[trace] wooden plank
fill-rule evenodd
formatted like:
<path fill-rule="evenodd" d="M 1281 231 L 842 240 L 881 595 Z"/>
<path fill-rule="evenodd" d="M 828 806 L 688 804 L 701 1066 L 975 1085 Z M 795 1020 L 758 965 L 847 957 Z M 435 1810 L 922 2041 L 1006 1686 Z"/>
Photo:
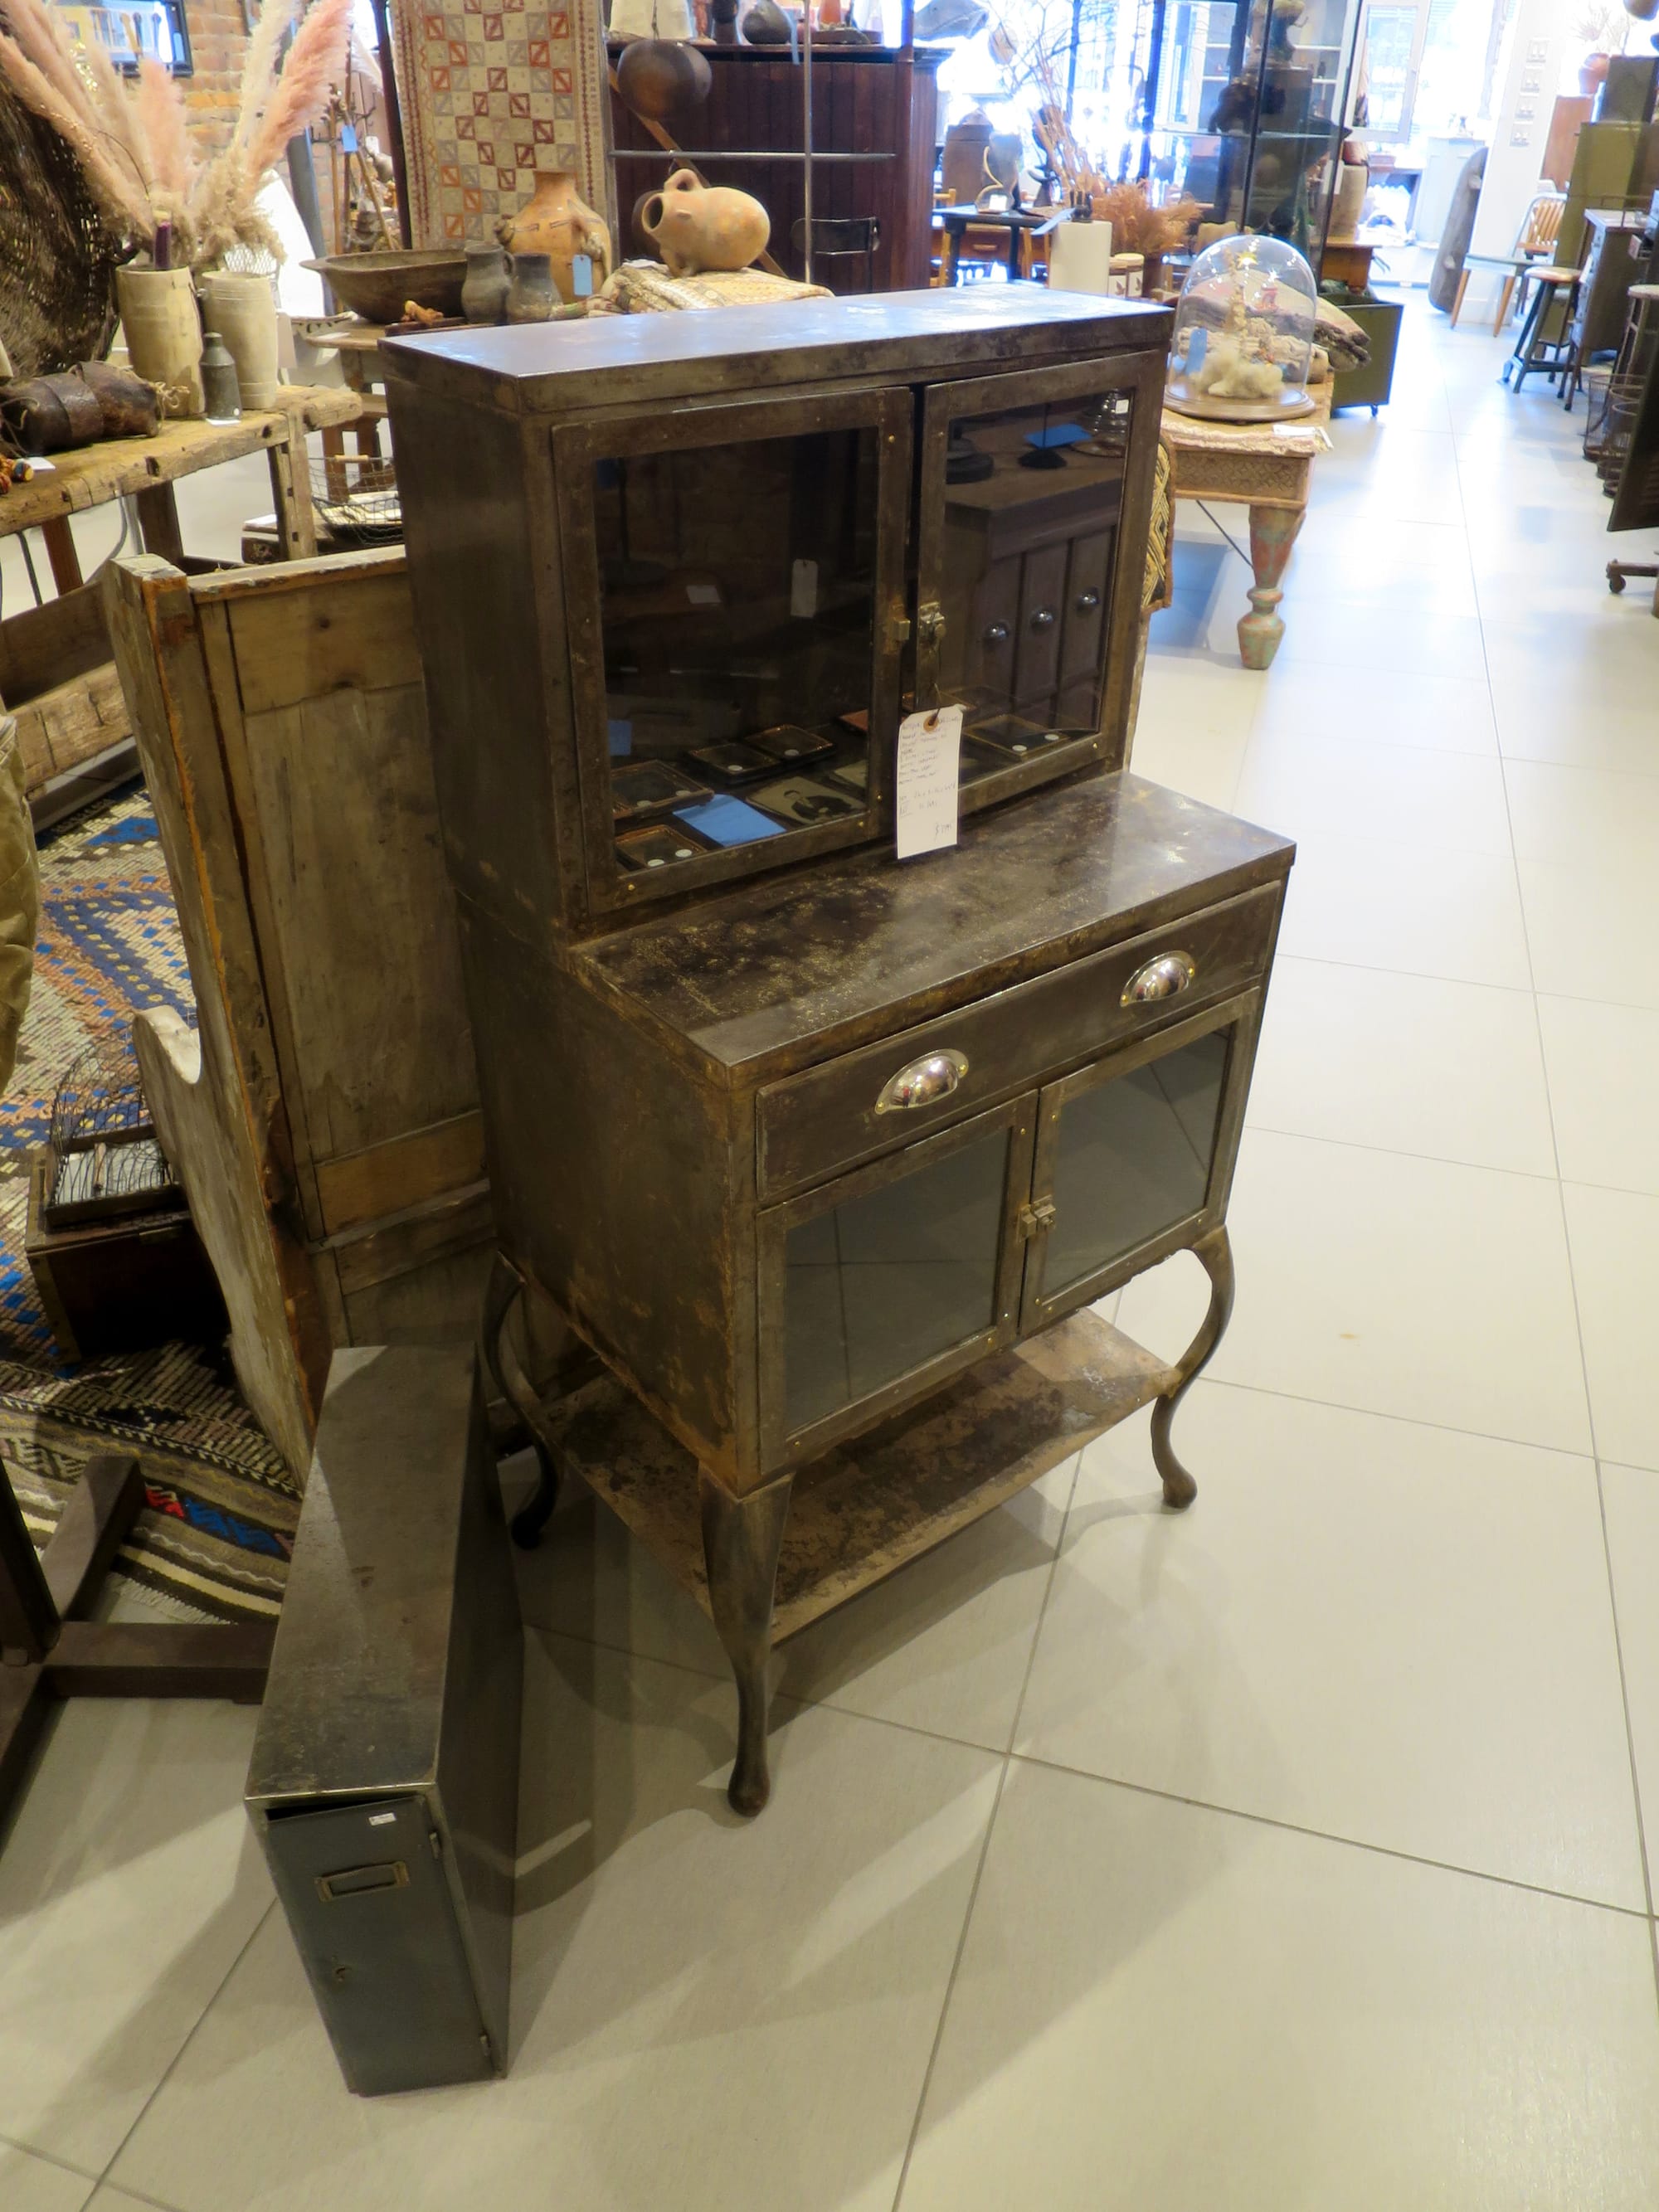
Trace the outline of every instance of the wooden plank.
<path fill-rule="evenodd" d="M 41 530 L 55 586 L 59 593 L 70 592 L 80 587 L 83 581 L 77 550 L 67 519 L 60 516 L 42 522 Z"/>
<path fill-rule="evenodd" d="M 980 1361 L 923 1404 L 840 1447 L 797 1474 L 780 1559 L 772 1639 L 780 1642 L 1015 1495 L 1088 1442 L 1172 1387 L 1176 1371 L 1085 1310 L 1024 1344 Z M 605 1376 L 551 1408 L 546 1424 L 549 1441 L 708 1611 L 696 1462 L 619 1383 Z"/>
<path fill-rule="evenodd" d="M 108 750 L 130 735 L 131 723 L 114 663 L 106 663 L 61 684 L 28 702 L 10 708 L 18 723 L 24 758 L 26 787 L 32 793 L 50 779 Z"/>
<path fill-rule="evenodd" d="M 491 1235 L 489 1185 L 482 1182 L 392 1217 L 331 1238 L 321 1248 L 335 1266 L 343 1299 L 349 1300 L 361 1291 L 409 1273 L 428 1261 L 469 1249 Z"/>
<path fill-rule="evenodd" d="M 221 596 L 228 608 L 243 713 L 249 718 L 341 689 L 368 690 L 421 684 L 422 679 L 419 648 L 406 576 L 400 562 L 395 571 L 366 571 L 329 580 L 333 589 L 315 588 L 322 578 L 311 568 L 313 588 L 306 591 Z"/>
<path fill-rule="evenodd" d="M 134 1025 L 141 1068 L 165 1146 L 183 1183 L 231 1314 L 231 1350 L 245 1393 L 296 1478 L 303 1482 L 330 1347 L 304 1249 L 283 1225 L 293 1188 L 292 1156 L 269 1007 L 240 858 L 238 834 L 202 645 L 185 580 L 152 556 L 115 562 L 107 586 L 111 630 L 159 827 L 198 1001 L 199 1032 L 159 1011 L 143 1014 Z"/>
<path fill-rule="evenodd" d="M 262 1695 L 276 1632 L 275 1624 L 249 1622 L 228 1625 L 99 1623 L 65 1622 L 59 1640 L 40 1670 L 58 1696 L 204 1697 L 257 1703 Z"/>
<path fill-rule="evenodd" d="M 307 428 L 354 420 L 362 405 L 358 396 L 343 388 L 293 388 L 284 390 L 284 411 L 246 414 L 234 424 L 219 426 L 197 421 L 166 422 L 154 438 L 112 439 L 54 456 L 54 470 L 13 489 L 0 503 L 0 538 L 64 517 L 289 440 L 295 418 Z"/>
<path fill-rule="evenodd" d="M 418 1265 L 353 1291 L 344 1300 L 348 1340 L 354 1344 L 439 1343 L 475 1340 L 481 1322 L 484 1294 L 495 1250 L 493 1231 L 487 1214 L 480 1214 L 472 1240 L 454 1251 L 439 1251 L 421 1261 Z"/>
<path fill-rule="evenodd" d="M 87 1610 L 144 1501 L 144 1486 L 137 1459 L 104 1453 L 88 1461 L 42 1558 L 43 1574 L 61 1620 L 73 1618 Z"/>
<path fill-rule="evenodd" d="M 483 1180 L 485 1172 L 482 1115 L 476 1109 L 430 1127 L 415 1129 L 365 1150 L 317 1163 L 317 1182 L 324 1223 L 331 1235 Z"/>
<path fill-rule="evenodd" d="M 110 645 L 100 586 L 94 582 L 8 617 L 0 626 L 0 697 L 11 709 L 72 678 L 110 660 Z"/>
<path fill-rule="evenodd" d="M 261 926 L 267 977 L 278 967 L 291 1034 L 283 1085 L 300 1099 L 313 1162 L 356 1152 L 471 1112 L 477 1104 L 477 1078 L 463 989 L 455 909 L 441 851 L 422 685 L 382 690 L 339 690 L 243 720 L 252 802 L 241 823 L 251 857 L 258 843 L 269 911 Z M 350 602 L 337 608 L 342 624 L 351 622 Z"/>
<path fill-rule="evenodd" d="M 178 566 L 183 564 L 184 552 L 179 520 L 173 485 L 167 482 L 137 493 L 135 501 L 144 550 Z"/>
<path fill-rule="evenodd" d="M 130 735 L 108 749 L 65 772 L 53 775 L 28 793 L 31 818 L 37 835 L 98 799 L 142 776 L 142 769 L 135 740 Z"/>
<path fill-rule="evenodd" d="M 296 438 L 293 441 L 270 444 L 267 453 L 278 538 L 285 558 L 313 558 L 318 551 L 315 518 L 309 490 L 308 462 L 302 440 Z"/>
<path fill-rule="evenodd" d="M 265 571 L 232 566 L 192 584 L 191 600 L 198 608 L 242 600 L 271 605 L 286 594 L 313 593 L 319 583 L 339 589 L 378 577 L 402 576 L 406 571 L 406 556 L 402 545 L 342 553 L 306 561 L 285 562 Z"/>

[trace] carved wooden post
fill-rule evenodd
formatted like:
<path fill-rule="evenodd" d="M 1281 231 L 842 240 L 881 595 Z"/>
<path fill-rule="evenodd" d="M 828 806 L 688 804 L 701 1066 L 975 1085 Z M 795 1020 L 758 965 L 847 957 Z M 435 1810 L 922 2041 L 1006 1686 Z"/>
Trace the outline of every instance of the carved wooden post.
<path fill-rule="evenodd" d="M 1250 550 L 1255 584 L 1248 595 L 1254 611 L 1240 619 L 1237 628 L 1242 660 L 1247 668 L 1263 672 L 1271 666 L 1284 632 L 1284 623 L 1276 611 L 1284 595 L 1279 586 L 1291 551 L 1304 520 L 1304 509 L 1251 506 L 1249 509 Z"/>

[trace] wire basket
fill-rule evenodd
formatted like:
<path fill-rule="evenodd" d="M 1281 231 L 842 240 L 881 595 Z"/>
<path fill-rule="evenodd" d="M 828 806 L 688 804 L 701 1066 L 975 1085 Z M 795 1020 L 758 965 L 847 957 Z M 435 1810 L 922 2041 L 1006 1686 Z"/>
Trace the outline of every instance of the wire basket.
<path fill-rule="evenodd" d="M 143 1093 L 129 1031 L 122 1030 L 100 1040 L 70 1065 L 53 1100 L 42 1218 L 51 1226 L 142 1212 L 179 1202 L 179 1189 L 158 1140 Z"/>
<path fill-rule="evenodd" d="M 1583 446 L 1584 459 L 1599 462 L 1605 449 L 1612 375 L 1612 370 L 1605 366 L 1585 367 L 1581 379 L 1586 398 L 1587 412 Z"/>
<path fill-rule="evenodd" d="M 1615 495 L 1629 451 L 1645 384 L 1644 376 L 1626 374 L 1609 377 L 1606 421 L 1597 470 L 1609 498 Z"/>
<path fill-rule="evenodd" d="M 326 455 L 311 464 L 313 502 L 319 522 L 325 525 L 337 544 L 372 544 L 398 542 L 404 532 L 393 461 L 386 456 L 359 453 Z"/>

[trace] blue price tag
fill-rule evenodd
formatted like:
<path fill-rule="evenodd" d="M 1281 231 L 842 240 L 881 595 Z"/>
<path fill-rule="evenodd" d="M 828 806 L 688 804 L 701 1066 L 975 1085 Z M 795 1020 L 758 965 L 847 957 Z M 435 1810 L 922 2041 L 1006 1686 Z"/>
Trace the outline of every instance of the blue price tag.
<path fill-rule="evenodd" d="M 573 285 L 576 299 L 591 296 L 592 290 L 592 262 L 591 257 L 584 253 L 573 256 Z"/>
<path fill-rule="evenodd" d="M 343 152 L 348 154 L 356 153 L 358 149 L 359 142 L 355 126 L 347 121 L 342 127 L 341 142 Z"/>

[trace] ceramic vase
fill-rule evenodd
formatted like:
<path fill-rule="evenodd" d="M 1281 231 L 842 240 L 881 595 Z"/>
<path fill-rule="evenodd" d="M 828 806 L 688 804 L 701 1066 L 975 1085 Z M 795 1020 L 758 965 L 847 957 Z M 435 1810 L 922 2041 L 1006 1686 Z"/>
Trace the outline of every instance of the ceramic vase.
<path fill-rule="evenodd" d="M 616 65 L 617 87 L 625 104 L 636 116 L 659 120 L 700 104 L 708 97 L 712 83 L 712 69 L 705 56 L 690 42 L 642 38 L 629 42 Z"/>
<path fill-rule="evenodd" d="M 469 246 L 466 252 L 467 270 L 460 296 L 462 312 L 469 324 L 498 325 L 505 317 L 513 279 L 509 258 L 504 248 L 498 246 Z"/>
<path fill-rule="evenodd" d="M 513 255 L 511 283 L 506 302 L 506 319 L 509 324 L 535 323 L 550 319 L 559 303 L 550 258 L 546 253 L 524 252 Z"/>
<path fill-rule="evenodd" d="M 603 220 L 580 200 L 569 172 L 556 169 L 538 172 L 535 192 L 516 216 L 503 221 L 497 229 L 502 242 L 517 259 L 526 254 L 546 256 L 560 298 L 569 303 L 577 298 L 573 264 L 577 255 L 586 254 L 592 263 L 592 289 L 597 291 L 611 270 L 611 242 Z"/>
<path fill-rule="evenodd" d="M 275 291 L 270 278 L 258 275 L 216 272 L 204 278 L 202 289 L 208 322 L 217 331 L 235 366 L 242 409 L 265 412 L 276 407 L 278 387 L 278 328 Z"/>
<path fill-rule="evenodd" d="M 117 297 L 130 360 L 137 374 L 147 382 L 162 386 L 162 412 L 170 416 L 201 416 L 204 402 L 199 368 L 203 348 L 202 329 L 190 271 L 185 269 L 161 270 L 124 268 L 116 271 Z"/>
<path fill-rule="evenodd" d="M 668 179 L 660 191 L 641 212 L 641 226 L 653 240 L 672 276 L 679 278 L 705 271 L 737 271 L 749 267 L 767 247 L 770 220 L 764 207 L 750 195 L 728 187 L 704 187 L 690 170 L 677 170 Z"/>

